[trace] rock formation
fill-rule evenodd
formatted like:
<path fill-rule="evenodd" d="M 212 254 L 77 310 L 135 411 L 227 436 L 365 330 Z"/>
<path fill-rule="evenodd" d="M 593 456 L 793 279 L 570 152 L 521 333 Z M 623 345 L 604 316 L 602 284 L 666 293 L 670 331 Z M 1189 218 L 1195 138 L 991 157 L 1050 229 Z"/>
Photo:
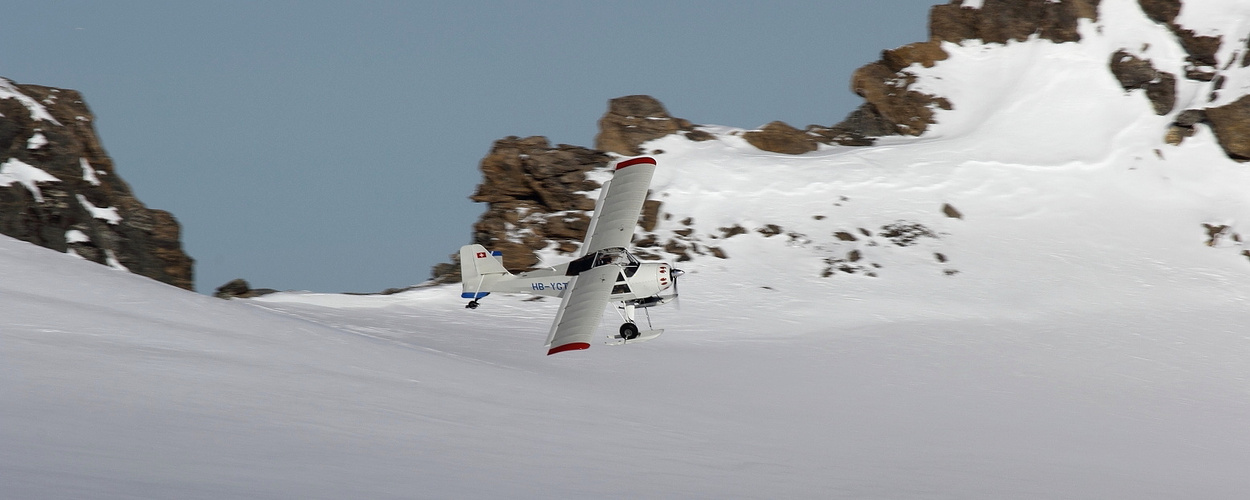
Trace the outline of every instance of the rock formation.
<path fill-rule="evenodd" d="M 1175 105 L 1176 81 L 1174 74 L 1157 70 L 1150 61 L 1139 58 L 1123 50 L 1119 50 L 1112 55 L 1109 65 L 1111 71 L 1125 90 L 1144 89 L 1147 97 L 1151 102 L 1157 115 L 1168 115 Z"/>
<path fill-rule="evenodd" d="M 252 298 L 278 292 L 276 290 L 267 288 L 253 289 L 247 281 L 243 279 L 235 279 L 217 288 L 214 294 L 214 297 L 225 299 L 238 298 Z"/>
<path fill-rule="evenodd" d="M 1250 95 L 1242 97 L 1233 103 L 1218 107 L 1206 108 L 1205 115 L 1221 145 L 1230 157 L 1239 161 L 1250 161 Z"/>
<path fill-rule="evenodd" d="M 757 148 L 763 150 L 787 154 L 800 154 L 816 150 L 818 147 L 812 135 L 794 128 L 781 121 L 775 121 L 765 125 L 761 130 L 749 131 L 743 134 L 744 139 Z"/>
<path fill-rule="evenodd" d="M 692 140 L 711 138 L 704 133 L 697 132 L 689 121 L 670 116 L 662 104 L 651 96 L 639 95 L 632 95 L 609 100 L 609 109 L 599 122 L 600 131 L 595 140 L 595 148 L 602 151 L 620 154 L 626 156 L 635 156 L 645 154 L 638 146 L 644 142 L 679 132 L 687 132 Z"/>
<path fill-rule="evenodd" d="M 853 112 L 843 122 L 828 128 L 810 125 L 809 130 L 819 137 L 819 141 L 827 144 L 866 145 L 873 143 L 871 138 L 889 135 L 921 135 L 934 121 L 934 109 L 951 109 L 958 105 L 942 97 L 911 90 L 916 77 L 906 69 L 916 63 L 928 68 L 948 57 L 941 47 L 942 42 L 956 43 L 974 39 L 989 43 L 1006 43 L 1011 40 L 1023 41 L 1034 35 L 1057 43 L 1080 40 L 1077 30 L 1079 18 L 1096 19 L 1098 0 L 1065 0 L 1061 2 L 1042 0 L 985 0 L 980 8 L 962 7 L 962 0 L 954 0 L 947 4 L 931 7 L 929 23 L 930 40 L 883 51 L 881 59 L 858 69 L 852 77 L 851 90 L 865 99 L 866 103 Z"/>
<path fill-rule="evenodd" d="M 530 269 L 539 263 L 537 251 L 550 247 L 557 252 L 568 253 L 576 252 L 589 224 L 589 212 L 594 209 L 595 200 L 587 196 L 585 192 L 597 190 L 601 184 L 587 178 L 586 173 L 597 168 L 604 168 L 611 159 L 606 153 L 581 147 L 566 145 L 551 146 L 545 137 L 519 138 L 514 136 L 496 141 L 480 165 L 484 179 L 470 199 L 487 204 L 487 210 L 473 227 L 472 242 L 503 253 L 505 267 L 517 271 Z M 455 282 L 459 280 L 458 262 L 437 265 L 433 272 L 435 282 Z M 617 136 L 613 147 L 631 150 L 638 145 L 624 136 Z"/>
<path fill-rule="evenodd" d="M 828 144 L 865 145 L 872 143 L 872 138 L 888 135 L 920 135 L 933 123 L 933 109 L 951 109 L 958 106 L 942 97 L 917 92 L 909 88 L 916 79 L 905 69 L 915 64 L 930 68 L 948 56 L 940 47 L 943 42 L 957 43 L 968 40 L 1002 44 L 1011 41 L 1023 41 L 1034 35 L 1056 43 L 1078 42 L 1081 38 L 1077 28 L 1081 18 L 1097 22 L 1099 0 L 984 0 L 979 8 L 965 7 L 963 0 L 954 0 L 931 8 L 929 23 L 930 39 L 883 52 L 880 60 L 860 68 L 852 78 L 852 90 L 867 101 L 842 122 L 829 128 L 814 125 L 807 128 L 814 140 Z M 1214 102 L 1223 83 L 1219 68 L 1227 68 L 1237 61 L 1217 61 L 1217 54 L 1224 40 L 1220 37 L 1200 35 L 1176 23 L 1183 0 L 1137 0 L 1146 16 L 1170 29 L 1187 55 L 1183 75 L 1158 70 L 1153 63 L 1122 50 L 1113 54 L 1108 64 L 1109 70 L 1126 90 L 1142 89 L 1158 115 L 1176 113 L 1176 82 L 1179 77 L 1213 84 L 1208 102 Z M 1177 143 L 1193 132 L 1193 122 L 1181 123 L 1196 116 L 1212 128 L 1228 156 L 1239 161 L 1250 160 L 1250 149 L 1246 139 L 1250 134 L 1250 115 L 1243 100 L 1221 106 L 1185 110 L 1169 130 L 1161 131 L 1169 143 Z M 1250 48 L 1250 44 L 1241 56 L 1241 67 L 1250 66 Z"/>
<path fill-rule="evenodd" d="M 166 211 L 150 209 L 134 197 L 129 187 L 115 172 L 113 163 L 102 147 L 93 127 L 93 116 L 78 91 L 20 84 L 0 78 L 0 233 L 62 252 L 70 252 L 92 261 L 117 267 L 185 289 L 193 288 L 192 259 L 183 252 L 180 241 L 180 226 L 172 215 Z"/>
<path fill-rule="evenodd" d="M 575 252 L 582 238 L 593 201 L 583 193 L 598 186 L 584 174 L 611 161 L 606 152 L 627 156 L 657 153 L 641 148 L 645 142 L 677 133 L 695 142 L 714 138 L 687 120 L 673 117 L 654 97 L 633 95 L 610 100 L 593 150 L 563 145 L 552 149 L 542 137 L 501 139 L 482 162 L 483 182 L 472 199 L 491 204 L 474 229 L 473 242 L 504 251 L 506 267 L 519 271 L 538 264 L 537 250 L 548 249 L 563 253 Z M 879 60 L 859 68 L 852 77 L 851 89 L 866 101 L 835 126 L 810 125 L 802 131 L 778 120 L 740 136 L 759 150 L 798 155 L 818 149 L 821 144 L 864 146 L 873 144 L 874 138 L 892 135 L 921 135 L 935 122 L 935 111 L 956 109 L 960 103 L 912 89 L 918 78 L 908 68 L 933 67 L 949 57 L 941 45 L 972 40 L 994 44 L 1025 41 L 1035 37 L 1055 43 L 1079 42 L 1081 20 L 1098 21 L 1099 0 L 984 0 L 979 7 L 964 6 L 964 0 L 954 0 L 930 9 L 929 40 L 883 51 Z M 1161 134 L 1168 143 L 1177 144 L 1193 134 L 1200 123 L 1211 127 L 1229 158 L 1250 162 L 1250 96 L 1219 106 L 1177 109 L 1177 82 L 1179 78 L 1211 83 L 1209 102 L 1215 102 L 1224 78 L 1219 73 L 1237 61 L 1217 61 L 1222 38 L 1200 35 L 1176 23 L 1182 0 L 1137 0 L 1147 17 L 1169 28 L 1187 54 L 1180 74 L 1160 70 L 1154 63 L 1125 48 L 1112 54 L 1106 68 L 1126 91 L 1141 90 L 1157 115 L 1173 117 L 1173 123 Z M 648 200 L 635 243 L 641 258 L 663 258 L 662 252 L 681 260 L 691 258 L 691 252 L 725 258 L 724 252 L 694 240 L 687 229 L 673 230 L 674 238 L 663 242 L 653 231 L 661 215 L 660 201 Z M 434 271 L 437 280 L 457 281 L 458 264 L 439 264 Z M 1239 55 L 1241 67 L 1250 66 L 1250 44 Z M 962 217 L 952 206 L 946 215 Z"/>

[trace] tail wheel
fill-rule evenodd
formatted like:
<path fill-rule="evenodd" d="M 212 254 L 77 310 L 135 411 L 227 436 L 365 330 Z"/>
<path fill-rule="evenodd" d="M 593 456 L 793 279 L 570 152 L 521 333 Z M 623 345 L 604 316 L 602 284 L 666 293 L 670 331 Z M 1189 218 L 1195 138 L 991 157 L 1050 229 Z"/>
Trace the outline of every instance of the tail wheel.
<path fill-rule="evenodd" d="M 622 339 L 627 340 L 633 340 L 639 336 L 639 331 L 637 327 L 634 323 L 625 323 L 621 325 L 619 332 Z"/>

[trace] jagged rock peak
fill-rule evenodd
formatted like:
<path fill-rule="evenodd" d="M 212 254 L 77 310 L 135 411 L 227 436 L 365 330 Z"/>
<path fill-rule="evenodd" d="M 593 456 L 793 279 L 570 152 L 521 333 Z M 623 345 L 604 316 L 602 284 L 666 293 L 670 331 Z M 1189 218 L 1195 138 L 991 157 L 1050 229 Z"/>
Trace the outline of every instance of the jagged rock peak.
<path fill-rule="evenodd" d="M 609 100 L 609 110 L 599 121 L 599 132 L 595 139 L 595 148 L 599 150 L 629 156 L 645 154 L 639 146 L 645 142 L 679 132 L 695 132 L 693 124 L 686 120 L 670 116 L 662 103 L 650 96 L 642 95 L 630 95 Z"/>
<path fill-rule="evenodd" d="M 94 117 L 78 91 L 17 83 L 0 77 L 0 233 L 62 252 L 69 252 L 92 261 L 126 270 L 186 289 L 193 289 L 193 260 L 183 252 L 180 240 L 180 226 L 170 212 L 148 208 L 133 195 L 128 185 L 115 171 L 113 162 L 102 147 L 93 125 Z"/>

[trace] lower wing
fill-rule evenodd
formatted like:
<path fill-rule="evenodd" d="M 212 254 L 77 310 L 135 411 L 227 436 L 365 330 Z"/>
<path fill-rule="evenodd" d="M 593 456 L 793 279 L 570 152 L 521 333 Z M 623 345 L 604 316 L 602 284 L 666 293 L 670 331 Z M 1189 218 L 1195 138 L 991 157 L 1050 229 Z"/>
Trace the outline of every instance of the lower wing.
<path fill-rule="evenodd" d="M 565 293 L 548 337 L 547 346 L 549 350 L 548 355 L 571 350 L 587 349 L 600 323 L 608 303 L 611 291 L 622 268 L 616 265 L 603 265 L 581 273 L 571 279 Z"/>

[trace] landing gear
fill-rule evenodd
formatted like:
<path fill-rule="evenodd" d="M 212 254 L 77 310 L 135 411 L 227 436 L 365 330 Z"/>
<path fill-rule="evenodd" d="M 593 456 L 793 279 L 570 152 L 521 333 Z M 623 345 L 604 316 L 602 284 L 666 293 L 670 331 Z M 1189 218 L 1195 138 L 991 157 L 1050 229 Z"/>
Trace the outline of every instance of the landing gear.
<path fill-rule="evenodd" d="M 619 334 L 620 338 L 624 340 L 633 340 L 639 337 L 639 330 L 636 324 L 630 322 L 620 325 Z"/>
<path fill-rule="evenodd" d="M 464 307 L 467 309 L 475 309 L 479 306 L 479 302 L 475 299 L 470 301 L 469 301 L 467 305 Z"/>

